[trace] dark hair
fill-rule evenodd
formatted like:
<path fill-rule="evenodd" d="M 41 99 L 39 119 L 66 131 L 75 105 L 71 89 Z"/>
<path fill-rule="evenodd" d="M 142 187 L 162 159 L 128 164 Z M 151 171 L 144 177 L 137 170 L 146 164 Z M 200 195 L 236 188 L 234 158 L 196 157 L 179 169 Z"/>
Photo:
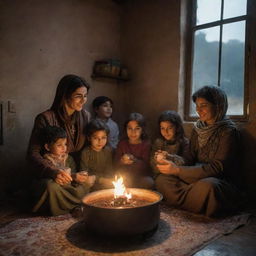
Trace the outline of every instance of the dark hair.
<path fill-rule="evenodd" d="M 228 103 L 226 94 L 220 87 L 214 86 L 204 86 L 196 91 L 194 94 L 193 92 L 192 99 L 195 104 L 197 98 L 203 98 L 214 105 L 216 112 L 216 118 L 215 116 L 216 121 L 220 121 L 221 120 L 225 117 L 228 107 Z"/>
<path fill-rule="evenodd" d="M 161 113 L 158 120 L 159 127 L 160 127 L 160 123 L 163 122 L 167 121 L 174 125 L 176 129 L 176 133 L 175 136 L 176 140 L 183 140 L 185 136 L 184 131 L 182 120 L 179 114 L 175 111 L 170 110 L 166 110 Z M 161 133 L 160 131 L 160 134 L 162 137 Z"/>
<path fill-rule="evenodd" d="M 142 114 L 138 113 L 134 112 L 136 113 L 131 113 L 126 121 L 124 125 L 125 132 L 125 136 L 127 139 L 127 126 L 130 121 L 136 121 L 141 128 L 142 128 L 142 132 L 141 137 L 142 140 L 147 139 L 146 126 L 145 118 L 144 118 Z"/>
<path fill-rule="evenodd" d="M 86 133 L 88 137 L 88 138 L 92 136 L 92 134 L 98 131 L 105 131 L 107 135 L 108 135 L 110 131 L 109 130 L 108 126 L 104 123 L 105 122 L 97 119 L 94 119 L 88 123 L 86 127 Z"/>
<path fill-rule="evenodd" d="M 92 103 L 93 109 L 97 109 L 98 108 L 103 104 L 104 104 L 104 103 L 109 101 L 111 104 L 112 106 L 113 104 L 112 98 L 111 100 L 109 97 L 105 96 L 99 96 L 95 98 Z"/>
<path fill-rule="evenodd" d="M 52 110 L 58 111 L 63 108 L 64 104 L 65 101 L 70 98 L 73 92 L 78 88 L 83 87 L 83 86 L 87 88 L 87 92 L 88 90 L 89 92 L 90 86 L 86 81 L 86 80 L 81 77 L 77 76 L 78 75 L 68 74 L 70 75 L 65 75 L 59 82 L 58 86 L 57 87 L 55 96 L 51 109 Z"/>
<path fill-rule="evenodd" d="M 66 132 L 63 128 L 55 126 L 47 126 L 43 128 L 42 128 L 40 133 L 41 145 L 44 146 L 46 144 L 51 144 L 55 143 L 58 139 L 63 138 L 67 138 L 67 136 Z"/>

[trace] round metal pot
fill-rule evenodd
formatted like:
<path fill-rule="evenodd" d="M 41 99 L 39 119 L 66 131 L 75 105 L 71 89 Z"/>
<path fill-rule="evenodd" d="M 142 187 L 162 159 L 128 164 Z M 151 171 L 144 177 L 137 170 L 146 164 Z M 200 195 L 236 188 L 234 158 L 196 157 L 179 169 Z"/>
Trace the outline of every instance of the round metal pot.
<path fill-rule="evenodd" d="M 162 195 L 157 192 L 144 189 L 130 188 L 126 190 L 133 195 L 150 201 L 149 203 L 145 205 L 128 208 L 120 207 L 112 207 L 106 208 L 100 207 L 93 205 L 93 202 L 107 198 L 113 195 L 115 189 L 107 189 L 94 192 L 90 193 L 83 198 L 84 212 L 84 219 L 87 228 L 96 233 L 104 235 L 119 236 L 129 236 L 133 235 L 142 234 L 153 230 L 157 228 L 159 222 L 160 214 L 159 204 L 162 199 Z"/>

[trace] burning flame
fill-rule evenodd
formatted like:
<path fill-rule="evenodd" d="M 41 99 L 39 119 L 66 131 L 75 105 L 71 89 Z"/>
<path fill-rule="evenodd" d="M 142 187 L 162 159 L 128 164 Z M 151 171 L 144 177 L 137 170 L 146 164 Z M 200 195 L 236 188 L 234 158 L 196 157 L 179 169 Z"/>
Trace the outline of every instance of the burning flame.
<path fill-rule="evenodd" d="M 122 197 L 126 197 L 127 199 L 128 200 L 132 198 L 132 194 L 131 193 L 127 193 L 126 188 L 123 183 L 123 179 L 121 175 L 119 178 L 116 175 L 115 177 L 115 181 L 112 182 L 114 186 L 114 198 Z"/>

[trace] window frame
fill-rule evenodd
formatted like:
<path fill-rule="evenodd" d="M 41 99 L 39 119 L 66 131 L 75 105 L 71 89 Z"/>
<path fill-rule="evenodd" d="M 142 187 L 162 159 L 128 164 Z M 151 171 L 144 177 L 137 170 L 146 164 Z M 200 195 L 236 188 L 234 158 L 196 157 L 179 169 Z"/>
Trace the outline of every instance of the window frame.
<path fill-rule="evenodd" d="M 185 101 L 184 112 L 184 120 L 189 121 L 196 121 L 199 117 L 190 115 L 190 107 L 192 92 L 192 76 L 193 60 L 194 38 L 194 34 L 197 30 L 211 27 L 220 26 L 219 56 L 218 69 L 218 86 L 220 86 L 220 81 L 221 73 L 220 69 L 221 67 L 222 33 L 224 24 L 230 24 L 234 22 L 241 21 L 245 20 L 245 36 L 244 69 L 244 98 L 243 115 L 229 115 L 230 118 L 236 121 L 246 122 L 249 118 L 249 71 L 250 45 L 249 41 L 250 17 L 250 1 L 252 0 L 247 0 L 247 14 L 231 18 L 223 19 L 224 0 L 221 0 L 221 15 L 220 20 L 212 22 L 196 25 L 196 4 L 197 0 L 193 0 L 186 3 L 186 34 L 186 40 L 185 45 L 186 49 L 185 56 L 185 96 L 184 103 Z"/>

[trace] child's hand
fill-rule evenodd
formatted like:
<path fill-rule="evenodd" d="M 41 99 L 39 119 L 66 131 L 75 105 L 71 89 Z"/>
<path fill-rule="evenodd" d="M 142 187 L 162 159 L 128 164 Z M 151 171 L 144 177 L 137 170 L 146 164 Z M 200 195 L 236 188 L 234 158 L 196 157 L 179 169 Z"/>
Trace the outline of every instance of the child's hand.
<path fill-rule="evenodd" d="M 70 174 L 64 170 L 60 169 L 59 169 L 58 173 L 55 179 L 53 180 L 57 183 L 61 185 L 65 185 L 70 183 L 72 180 L 72 178 Z"/>
<path fill-rule="evenodd" d="M 126 165 L 130 165 L 134 163 L 136 158 L 131 154 L 124 154 L 121 158 L 121 163 Z"/>
<path fill-rule="evenodd" d="M 157 163 L 163 161 L 161 160 L 165 160 L 168 154 L 168 152 L 166 151 L 157 150 L 159 151 L 155 152 L 155 156 L 154 157 Z"/>
<path fill-rule="evenodd" d="M 94 175 L 89 176 L 88 174 L 89 173 L 85 171 L 81 171 L 74 174 L 74 179 L 76 182 L 82 184 L 80 183 L 85 183 L 90 187 L 94 185 L 96 178 L 96 176 Z"/>

